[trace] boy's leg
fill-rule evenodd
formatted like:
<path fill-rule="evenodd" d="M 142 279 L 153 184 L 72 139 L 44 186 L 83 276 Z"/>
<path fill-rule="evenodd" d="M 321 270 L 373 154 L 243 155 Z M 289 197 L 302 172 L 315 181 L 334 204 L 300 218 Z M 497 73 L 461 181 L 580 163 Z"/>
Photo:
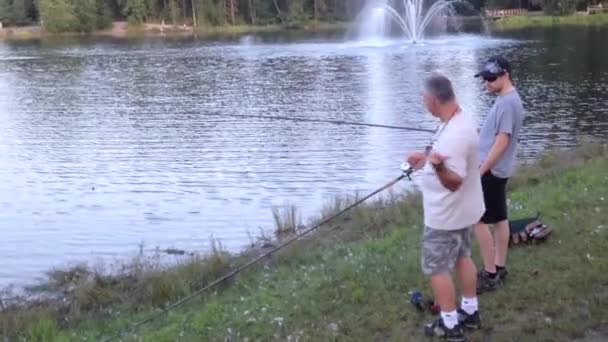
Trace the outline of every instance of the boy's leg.
<path fill-rule="evenodd" d="M 489 225 L 493 223 L 496 210 L 496 183 L 492 174 L 488 171 L 481 179 L 485 208 L 485 212 L 480 220 L 474 227 L 475 236 L 480 248 L 480 252 L 483 262 L 483 269 L 490 274 L 496 273 L 495 263 L 496 253 L 494 239 L 490 230 Z"/>
<path fill-rule="evenodd" d="M 497 208 L 495 218 L 497 222 L 494 231 L 494 237 L 496 252 L 495 261 L 495 265 L 503 269 L 507 266 L 507 256 L 509 249 L 509 236 L 510 234 L 507 203 L 507 178 L 497 178 L 496 193 L 497 201 L 496 206 Z"/>
<path fill-rule="evenodd" d="M 483 271 L 479 272 L 479 276 L 477 282 L 477 293 L 496 290 L 500 285 L 500 280 L 497 274 L 496 264 L 497 256 L 496 242 L 489 229 L 488 225 L 504 220 L 505 219 L 500 217 L 506 217 L 506 198 L 504 192 L 504 181 L 488 172 L 483 175 L 481 180 L 486 210 L 479 223 L 475 225 L 475 235 L 480 247 L 480 251 L 483 262 Z M 504 232 L 500 231 L 500 239 L 504 238 Z M 508 234 L 506 237 L 508 246 Z M 508 222 L 507 224 L 507 235 L 508 233 Z"/>
<path fill-rule="evenodd" d="M 494 218 L 495 222 L 494 235 L 495 248 L 496 254 L 494 260 L 495 266 L 498 272 L 498 276 L 502 281 L 506 273 L 506 268 L 510 231 L 508 217 L 508 212 L 506 194 L 506 186 L 508 179 L 502 178 L 494 177 L 495 187 L 495 207 Z"/>
<path fill-rule="evenodd" d="M 509 224 L 508 220 L 502 220 L 496 224 L 494 233 L 495 237 L 495 247 L 496 253 L 494 265 L 505 268 L 507 261 L 508 251 L 510 232 Z"/>
<path fill-rule="evenodd" d="M 483 268 L 486 272 L 491 273 L 496 273 L 495 263 L 496 253 L 494 242 L 493 238 L 488 225 L 482 222 L 480 222 L 475 225 L 475 236 L 480 248 L 480 252 L 483 262 Z"/>

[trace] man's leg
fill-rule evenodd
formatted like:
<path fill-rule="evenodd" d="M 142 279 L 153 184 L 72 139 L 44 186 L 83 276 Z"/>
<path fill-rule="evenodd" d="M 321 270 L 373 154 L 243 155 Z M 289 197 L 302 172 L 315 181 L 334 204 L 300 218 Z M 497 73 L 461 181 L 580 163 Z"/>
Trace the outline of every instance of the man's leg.
<path fill-rule="evenodd" d="M 460 237 L 455 233 L 451 231 L 436 230 L 426 227 L 423 235 L 422 258 L 422 269 L 425 274 L 430 276 L 431 285 L 436 303 L 441 307 L 441 317 L 433 322 L 425 325 L 425 334 L 428 336 L 440 336 L 452 341 L 464 341 L 464 334 L 462 326 L 459 324 L 458 319 L 455 290 L 453 282 L 450 274 L 454 269 L 458 258 Z"/>
<path fill-rule="evenodd" d="M 422 269 L 425 274 L 430 276 L 430 280 L 436 303 L 441 307 L 442 312 L 452 311 L 456 310 L 456 301 L 454 285 L 450 274 L 454 269 L 459 254 L 458 243 L 458 236 L 454 233 L 450 231 L 438 230 L 426 227 L 423 235 L 422 258 Z"/>
<path fill-rule="evenodd" d="M 474 228 L 476 240 L 478 241 L 480 252 L 483 262 L 485 271 L 492 274 L 496 273 L 496 266 L 495 262 L 496 256 L 496 251 L 493 238 L 488 225 L 482 222 L 478 222 Z"/>
<path fill-rule="evenodd" d="M 450 273 L 444 272 L 431 275 L 431 285 L 436 303 L 440 306 L 440 318 L 425 325 L 425 335 L 445 338 L 449 341 L 460 342 L 465 341 L 464 330 L 463 326 L 459 321 L 459 317 L 456 304 L 455 288 Z"/>
<path fill-rule="evenodd" d="M 477 271 L 476 267 L 471 257 L 463 257 L 458 260 L 457 266 L 456 266 L 459 278 L 462 294 L 464 298 L 472 298 L 476 297 L 476 293 Z"/>
<path fill-rule="evenodd" d="M 451 277 L 449 273 L 439 273 L 441 274 L 431 275 L 431 285 L 436 303 L 440 306 L 442 312 L 452 312 L 456 310 L 456 301 L 455 290 L 453 282 Z"/>
<path fill-rule="evenodd" d="M 477 329 L 481 328 L 481 322 L 476 291 L 477 289 L 477 269 L 471 257 L 472 235 L 471 229 L 464 235 L 459 258 L 456 265 L 456 269 L 458 273 L 462 295 L 461 306 L 458 312 L 458 322 L 468 328 Z"/>

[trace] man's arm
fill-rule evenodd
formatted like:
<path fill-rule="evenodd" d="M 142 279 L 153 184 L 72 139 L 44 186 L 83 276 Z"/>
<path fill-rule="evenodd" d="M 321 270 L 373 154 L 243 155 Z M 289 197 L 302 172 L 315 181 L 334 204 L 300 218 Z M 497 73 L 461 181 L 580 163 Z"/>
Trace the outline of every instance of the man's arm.
<path fill-rule="evenodd" d="M 499 115 L 497 119 L 495 140 L 493 145 L 490 150 L 486 159 L 480 167 L 480 174 L 483 175 L 494 167 L 502 157 L 509 145 L 513 132 L 515 122 L 514 122 L 516 115 L 516 107 L 511 103 L 503 103 L 499 111 Z"/>
<path fill-rule="evenodd" d="M 501 132 L 496 135 L 495 141 L 489 152 L 488 156 L 480 168 L 480 174 L 483 175 L 494 167 L 498 161 L 502 156 L 506 150 L 509 144 L 510 138 L 510 134 Z"/>
<path fill-rule="evenodd" d="M 429 161 L 433 167 L 436 172 L 438 178 L 443 186 L 449 190 L 453 192 L 458 190 L 462 184 L 463 178 L 457 173 L 448 168 L 444 162 L 447 157 L 434 152 L 428 157 Z"/>
<path fill-rule="evenodd" d="M 454 192 L 458 190 L 462 184 L 463 178 L 454 172 L 447 168 L 443 162 L 439 164 L 432 164 L 435 169 L 438 177 L 442 185 L 452 192 Z"/>

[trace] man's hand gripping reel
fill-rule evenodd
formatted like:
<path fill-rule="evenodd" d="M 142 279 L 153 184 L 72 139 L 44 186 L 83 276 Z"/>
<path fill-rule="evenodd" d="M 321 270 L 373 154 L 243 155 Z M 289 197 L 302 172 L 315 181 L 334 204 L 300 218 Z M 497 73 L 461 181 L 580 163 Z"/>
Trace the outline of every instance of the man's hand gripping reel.
<path fill-rule="evenodd" d="M 416 170 L 406 162 L 405 162 L 401 164 L 400 169 L 402 170 L 403 176 L 407 177 L 409 181 L 413 180 L 411 178 L 411 174 Z"/>

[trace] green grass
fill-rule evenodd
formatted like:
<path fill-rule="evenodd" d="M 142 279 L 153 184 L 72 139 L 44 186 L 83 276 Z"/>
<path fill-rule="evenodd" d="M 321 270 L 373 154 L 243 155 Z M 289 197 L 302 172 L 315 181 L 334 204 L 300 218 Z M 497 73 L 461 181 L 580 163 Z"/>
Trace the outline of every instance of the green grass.
<path fill-rule="evenodd" d="M 29 329 L 28 339 L 32 341 L 50 341 L 54 340 L 57 334 L 57 323 L 52 319 L 47 318 L 43 318 L 34 322 Z"/>
<path fill-rule="evenodd" d="M 417 312 L 408 302 L 408 290 L 420 289 L 429 297 L 428 279 L 421 274 L 419 260 L 422 215 L 419 197 L 389 197 L 358 209 L 338 221 L 337 226 L 324 228 L 319 233 L 268 259 L 260 266 L 239 276 L 227 286 L 194 300 L 124 336 L 125 341 L 268 341 L 272 340 L 329 341 L 405 341 L 422 339 L 421 326 L 431 316 Z M 543 217 L 556 231 L 544 245 L 513 247 L 509 259 L 510 277 L 505 289 L 479 297 L 485 328 L 471 335 L 471 341 L 564 341 L 594 336 L 601 340 L 608 337 L 608 219 L 608 145 L 591 145 L 571 151 L 548 154 L 536 163 L 521 170 L 510 186 L 510 213 L 513 218 L 526 217 L 541 212 Z M 207 281 L 190 284 L 189 280 L 215 276 L 225 270 L 225 265 L 235 266 L 244 262 L 243 257 L 221 261 L 221 271 L 211 267 L 196 269 L 196 265 L 209 265 L 209 260 L 192 263 L 190 271 L 167 269 L 163 275 L 154 267 L 147 271 L 140 271 L 138 284 L 150 282 L 156 284 L 136 288 L 106 286 L 105 291 L 115 294 L 124 289 L 123 300 L 104 304 L 95 294 L 101 291 L 82 291 L 79 297 L 70 297 L 73 307 L 87 298 L 90 306 L 71 316 L 45 312 L 20 321 L 24 330 L 5 336 L 13 338 L 17 335 L 37 341 L 92 341 L 107 337 L 156 312 L 167 304 L 190 293 Z M 342 199 L 327 206 L 335 211 L 354 199 Z M 28 310 L 15 311 L 0 318 L 3 324 L 17 312 L 24 315 Z M 132 298 L 139 291 L 149 291 L 148 295 Z"/>
<path fill-rule="evenodd" d="M 501 29 L 515 29 L 531 27 L 541 27 L 564 26 L 604 26 L 608 25 L 608 13 L 601 13 L 603 14 L 585 15 L 553 16 L 544 16 L 546 15 L 536 16 L 532 15 L 528 16 L 518 16 L 506 17 L 499 19 L 495 22 L 495 27 Z"/>
<path fill-rule="evenodd" d="M 306 22 L 288 25 L 275 24 L 259 25 L 236 25 L 214 26 L 201 27 L 196 30 L 198 34 L 237 34 L 255 33 L 272 32 L 279 32 L 287 30 L 316 31 L 328 31 L 345 29 L 349 27 L 350 23 L 346 22 Z"/>

